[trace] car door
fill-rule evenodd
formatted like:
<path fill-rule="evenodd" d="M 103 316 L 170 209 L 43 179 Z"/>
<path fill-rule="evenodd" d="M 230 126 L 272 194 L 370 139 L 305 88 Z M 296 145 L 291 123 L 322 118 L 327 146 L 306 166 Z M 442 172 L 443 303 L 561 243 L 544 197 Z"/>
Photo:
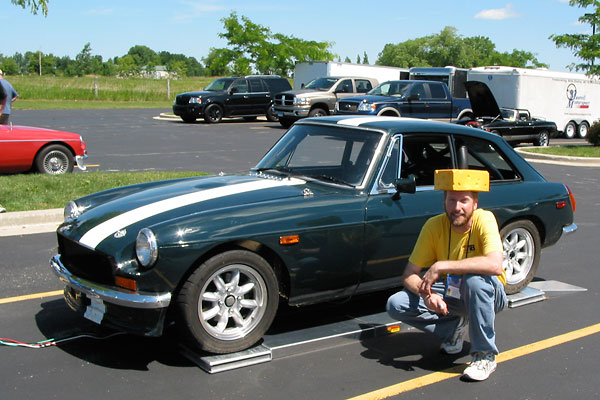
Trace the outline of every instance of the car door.
<path fill-rule="evenodd" d="M 233 81 L 228 90 L 228 96 L 226 102 L 226 109 L 225 111 L 228 116 L 245 115 L 250 114 L 251 105 L 251 101 L 249 93 L 248 79 L 241 78 Z"/>
<path fill-rule="evenodd" d="M 367 205 L 365 229 L 365 260 L 361 282 L 361 291 L 368 291 L 370 287 L 395 287 L 401 283 L 401 275 L 423 224 L 430 217 L 443 212 L 443 192 L 433 190 L 433 178 L 435 169 L 452 168 L 454 164 L 449 135 L 427 134 L 412 135 L 396 136 L 387 152 L 385 164 L 370 194 Z M 401 159 L 400 176 L 406 178 L 410 174 L 415 175 L 418 190 L 413 194 L 402 194 L 398 197 L 394 196 L 396 192 L 393 181 L 397 176 L 398 153 L 402 155 Z"/>
<path fill-rule="evenodd" d="M 267 109 L 272 101 L 271 96 L 269 92 L 262 79 L 256 78 L 248 79 L 249 85 L 249 110 L 250 114 L 265 114 Z"/>
<path fill-rule="evenodd" d="M 431 83 L 426 85 L 426 92 L 427 96 L 425 109 L 428 115 L 426 118 L 444 121 L 450 121 L 452 114 L 452 103 L 441 83 Z"/>

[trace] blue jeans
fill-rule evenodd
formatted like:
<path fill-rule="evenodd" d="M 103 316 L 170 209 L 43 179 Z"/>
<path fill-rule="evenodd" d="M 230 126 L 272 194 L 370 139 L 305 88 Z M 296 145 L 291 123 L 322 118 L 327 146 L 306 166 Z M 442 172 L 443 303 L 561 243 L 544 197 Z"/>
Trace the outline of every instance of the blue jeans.
<path fill-rule="evenodd" d="M 503 286 L 495 276 L 479 275 L 464 275 L 460 288 L 460 300 L 444 296 L 449 312 L 447 317 L 433 312 L 426 308 L 422 298 L 405 289 L 391 296 L 388 300 L 386 308 L 389 315 L 393 318 L 406 323 L 420 330 L 432 333 L 443 341 L 449 340 L 457 327 L 461 316 L 467 318 L 469 325 L 469 333 L 471 344 L 471 354 L 478 352 L 492 352 L 498 355 L 498 350 L 495 344 L 495 332 L 494 325 L 495 315 L 507 306 L 507 299 Z M 445 291 L 445 283 L 437 282 L 432 286 L 432 290 L 443 296 Z"/>

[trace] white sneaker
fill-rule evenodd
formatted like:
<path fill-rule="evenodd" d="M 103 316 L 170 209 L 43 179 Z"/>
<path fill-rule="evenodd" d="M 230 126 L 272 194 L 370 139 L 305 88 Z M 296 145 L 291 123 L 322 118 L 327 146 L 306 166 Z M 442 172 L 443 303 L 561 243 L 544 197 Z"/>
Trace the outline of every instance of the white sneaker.
<path fill-rule="evenodd" d="M 441 350 L 447 354 L 459 354 L 462 350 L 465 336 L 468 329 L 468 320 L 464 317 L 461 316 L 458 324 L 451 338 L 441 344 Z"/>
<path fill-rule="evenodd" d="M 3 213 L 7 211 L 1 204 L 0 207 L 0 213 Z"/>
<path fill-rule="evenodd" d="M 487 379 L 496 369 L 495 355 L 490 352 L 486 353 L 475 353 L 473 356 L 473 360 L 469 366 L 465 370 L 463 374 L 465 378 L 476 381 L 482 381 Z"/>

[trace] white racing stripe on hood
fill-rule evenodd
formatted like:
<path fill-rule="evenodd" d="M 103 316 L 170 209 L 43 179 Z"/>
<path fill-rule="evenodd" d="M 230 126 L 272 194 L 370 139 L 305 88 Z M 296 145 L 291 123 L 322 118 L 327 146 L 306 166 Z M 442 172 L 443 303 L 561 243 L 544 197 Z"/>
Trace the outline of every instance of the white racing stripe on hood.
<path fill-rule="evenodd" d="M 80 243 L 93 249 L 101 242 L 109 236 L 114 233 L 133 224 L 156 215 L 193 204 L 231 195 L 245 193 L 280 186 L 287 186 L 300 185 L 306 183 L 303 180 L 291 178 L 292 179 L 274 180 L 261 180 L 226 186 L 204 190 L 170 198 L 146 205 L 121 214 L 102 223 L 96 226 L 84 234 L 80 240 Z"/>
<path fill-rule="evenodd" d="M 337 124 L 342 125 L 355 126 L 359 126 L 366 123 L 375 122 L 381 121 L 387 118 L 391 118 L 398 119 L 398 117 L 386 116 L 367 116 L 363 117 L 359 117 L 344 119 L 337 122 Z"/>

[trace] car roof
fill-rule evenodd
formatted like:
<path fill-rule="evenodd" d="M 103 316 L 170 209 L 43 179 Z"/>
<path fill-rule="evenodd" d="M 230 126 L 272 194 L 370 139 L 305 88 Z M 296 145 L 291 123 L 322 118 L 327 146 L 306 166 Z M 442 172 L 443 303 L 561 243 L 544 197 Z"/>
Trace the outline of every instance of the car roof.
<path fill-rule="evenodd" d="M 308 124 L 331 125 L 366 128 L 379 130 L 391 135 L 399 133 L 410 133 L 414 132 L 425 133 L 451 133 L 482 137 L 491 140 L 496 140 L 498 136 L 482 130 L 450 123 L 423 119 L 385 116 L 354 116 L 329 116 L 314 118 L 307 118 L 297 121 L 296 124 Z"/>

